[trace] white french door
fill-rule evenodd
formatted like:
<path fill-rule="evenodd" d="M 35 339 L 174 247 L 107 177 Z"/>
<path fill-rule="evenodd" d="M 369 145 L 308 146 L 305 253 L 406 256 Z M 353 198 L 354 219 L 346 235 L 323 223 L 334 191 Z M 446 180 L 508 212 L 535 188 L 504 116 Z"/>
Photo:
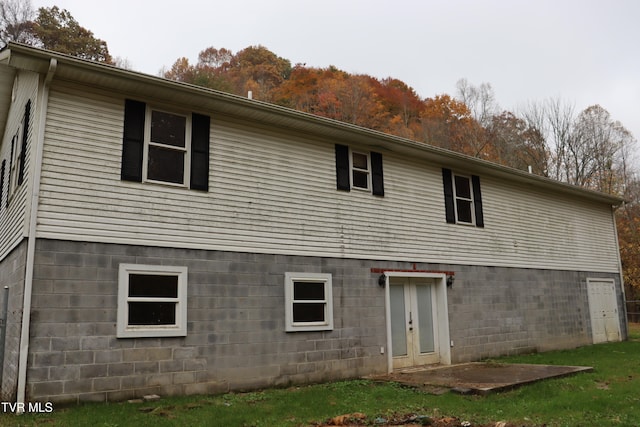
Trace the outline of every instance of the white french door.
<path fill-rule="evenodd" d="M 438 320 L 435 279 L 425 278 L 393 277 L 390 281 L 389 295 L 390 301 L 391 337 L 393 364 L 393 369 L 440 363 L 440 359 L 437 318 Z"/>

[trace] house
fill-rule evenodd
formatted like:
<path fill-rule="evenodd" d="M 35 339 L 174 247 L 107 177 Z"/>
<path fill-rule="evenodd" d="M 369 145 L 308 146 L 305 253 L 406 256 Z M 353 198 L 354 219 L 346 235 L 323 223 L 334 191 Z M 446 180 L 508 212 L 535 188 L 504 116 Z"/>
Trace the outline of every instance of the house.
<path fill-rule="evenodd" d="M 2 400 L 68 402 L 121 400 L 151 393 L 166 395 L 218 392 L 342 379 L 427 364 L 467 362 L 500 355 L 568 348 L 627 338 L 623 287 L 613 210 L 622 200 L 405 139 L 257 101 L 12 43 L 0 53 L 1 196 L 0 201 L 0 284 L 9 288 L 2 385 Z"/>

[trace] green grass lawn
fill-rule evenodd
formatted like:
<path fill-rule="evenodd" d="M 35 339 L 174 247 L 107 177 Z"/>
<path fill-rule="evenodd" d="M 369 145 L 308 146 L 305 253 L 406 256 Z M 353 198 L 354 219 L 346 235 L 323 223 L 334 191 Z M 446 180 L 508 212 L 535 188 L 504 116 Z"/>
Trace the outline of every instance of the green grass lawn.
<path fill-rule="evenodd" d="M 547 380 L 505 392 L 484 396 L 465 396 L 449 393 L 437 396 L 395 384 L 356 380 L 309 386 L 212 396 L 195 396 L 163 399 L 150 403 L 118 403 L 85 405 L 68 408 L 56 408 L 52 414 L 28 415 L 0 415 L 0 426 L 96 426 L 100 427 L 131 426 L 304 426 L 318 424 L 341 414 L 363 413 L 368 417 L 362 422 L 371 425 L 381 425 L 383 419 L 389 419 L 396 415 L 412 414 L 433 417 L 456 417 L 459 426 L 463 420 L 473 426 L 504 421 L 520 426 L 640 426 L 640 325 L 632 325 L 630 341 L 585 347 L 577 349 L 497 359 L 505 362 L 592 366 L 594 371 L 563 378 Z"/>

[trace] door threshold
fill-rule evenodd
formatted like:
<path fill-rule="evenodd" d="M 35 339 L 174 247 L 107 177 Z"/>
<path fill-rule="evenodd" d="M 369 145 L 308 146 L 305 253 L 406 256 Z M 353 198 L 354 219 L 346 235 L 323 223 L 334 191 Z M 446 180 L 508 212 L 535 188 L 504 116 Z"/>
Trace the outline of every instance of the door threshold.
<path fill-rule="evenodd" d="M 429 364 L 410 367 L 402 368 L 397 368 L 392 371 L 395 373 L 410 373 L 428 370 L 442 366 L 440 363 L 432 363 L 434 364 Z"/>

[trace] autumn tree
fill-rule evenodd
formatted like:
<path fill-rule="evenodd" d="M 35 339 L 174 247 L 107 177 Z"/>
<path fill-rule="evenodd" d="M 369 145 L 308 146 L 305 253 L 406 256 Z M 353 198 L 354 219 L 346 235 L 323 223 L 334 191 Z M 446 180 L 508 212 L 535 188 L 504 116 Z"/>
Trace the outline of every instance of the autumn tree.
<path fill-rule="evenodd" d="M 547 176 L 549 153 L 545 140 L 539 129 L 529 124 L 521 118 L 516 117 L 513 113 L 505 111 L 500 114 L 491 117 L 491 121 L 487 130 L 487 135 L 492 149 L 491 160 L 501 164 L 522 170 L 529 170 L 538 175 Z"/>
<path fill-rule="evenodd" d="M 197 65 L 190 65 L 188 58 L 184 57 L 177 59 L 170 69 L 161 74 L 166 78 L 231 93 L 237 93 L 228 73 L 233 53 L 226 49 L 218 49 L 210 47 L 199 53 Z"/>
<path fill-rule="evenodd" d="M 414 139 L 416 134 L 420 129 L 420 116 L 424 108 L 424 103 L 412 88 L 400 80 L 391 78 L 387 78 L 380 81 L 372 80 L 374 89 L 376 96 L 380 103 L 386 124 L 381 130 L 390 133 L 407 138 Z"/>
<path fill-rule="evenodd" d="M 2 0 L 0 3 L 0 47 L 4 47 L 9 41 L 32 44 L 32 20 L 35 13 L 32 7 L 30 0 Z"/>
<path fill-rule="evenodd" d="M 273 98 L 275 103 L 301 111 L 313 113 L 317 106 L 318 102 L 318 95 L 320 87 L 320 83 L 323 79 L 323 70 L 316 68 L 309 68 L 302 64 L 296 64 L 292 70 L 289 79 L 285 80 L 279 87 L 274 90 Z"/>
<path fill-rule="evenodd" d="M 444 94 L 425 99 L 425 104 L 421 114 L 421 131 L 420 140 L 429 144 L 471 155 L 475 154 L 475 147 L 469 144 L 468 136 L 474 133 L 479 125 L 473 118 L 469 109 L 464 103 L 455 99 L 448 95 Z"/>
<path fill-rule="evenodd" d="M 372 129 L 380 129 L 382 120 L 384 119 L 382 106 L 378 101 L 378 97 L 374 90 L 373 83 L 374 79 L 367 75 L 349 75 L 342 82 L 338 89 L 337 95 L 342 107 L 340 120 Z"/>
<path fill-rule="evenodd" d="M 194 71 L 193 79 L 190 83 L 211 88 L 227 92 L 233 92 L 233 86 L 227 74 L 233 55 L 232 51 L 223 48 L 217 49 L 213 47 L 209 47 L 199 53 L 198 62 Z"/>
<path fill-rule="evenodd" d="M 195 67 L 190 64 L 188 58 L 182 57 L 176 60 L 169 70 L 165 71 L 163 74 L 164 78 L 168 79 L 182 82 L 187 83 L 194 83 L 195 77 Z"/>
<path fill-rule="evenodd" d="M 457 93 L 456 98 L 467 106 L 475 122 L 479 125 L 468 129 L 466 145 L 471 149 L 470 155 L 483 158 L 487 160 L 494 160 L 492 157 L 493 148 L 487 131 L 494 123 L 493 119 L 498 113 L 500 109 L 496 101 L 494 92 L 490 83 L 483 83 L 478 86 L 471 85 L 466 79 L 461 79 L 456 83 Z"/>
<path fill-rule="evenodd" d="M 33 35 L 38 41 L 37 45 L 43 48 L 89 60 L 108 63 L 112 63 L 112 59 L 110 55 L 105 41 L 95 38 L 92 32 L 79 25 L 79 24 L 67 10 L 54 6 L 50 8 L 43 7 L 38 10 L 38 14 L 33 25 L 31 30 Z"/>
<path fill-rule="evenodd" d="M 251 91 L 255 99 L 266 101 L 272 101 L 272 92 L 290 76 L 292 67 L 290 61 L 280 57 L 263 46 L 250 46 L 238 52 L 230 58 L 228 71 L 231 79 L 234 83 L 236 93 L 245 94 Z"/>
<path fill-rule="evenodd" d="M 635 176 L 629 178 L 626 183 L 624 196 L 625 202 L 616 210 L 616 224 L 617 228 L 621 262 L 623 270 L 626 294 L 627 300 L 640 300 L 640 180 Z"/>

